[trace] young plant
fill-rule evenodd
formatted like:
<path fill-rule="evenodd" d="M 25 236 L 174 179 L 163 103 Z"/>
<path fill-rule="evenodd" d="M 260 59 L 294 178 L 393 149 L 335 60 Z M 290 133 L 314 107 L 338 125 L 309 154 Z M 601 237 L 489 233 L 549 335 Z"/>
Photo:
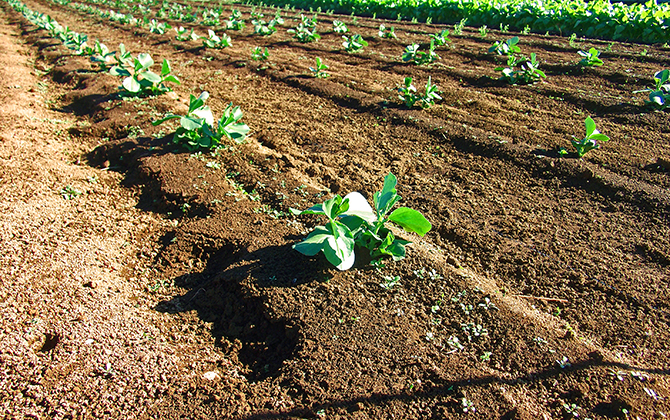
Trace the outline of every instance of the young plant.
<path fill-rule="evenodd" d="M 516 35 L 506 41 L 497 41 L 489 48 L 488 52 L 491 53 L 495 52 L 499 55 L 513 55 L 517 54 L 521 52 L 520 48 L 517 46 L 519 39 Z"/>
<path fill-rule="evenodd" d="M 397 36 L 396 36 L 394 27 L 387 28 L 384 24 L 380 24 L 379 28 L 378 35 L 380 38 L 393 39 L 397 39 Z"/>
<path fill-rule="evenodd" d="M 431 38 L 436 46 L 442 46 L 451 41 L 448 37 L 449 33 L 449 29 L 445 29 L 440 32 L 436 34 L 431 34 Z"/>
<path fill-rule="evenodd" d="M 418 95 L 415 87 L 413 86 L 411 77 L 406 77 L 404 80 L 404 86 L 399 89 L 399 97 L 405 104 L 409 108 L 413 107 L 417 103 L 421 108 L 426 109 L 435 104 L 435 100 L 440 100 L 442 99 L 439 93 L 439 88 L 435 85 L 432 84 L 431 77 L 429 76 L 424 95 Z"/>
<path fill-rule="evenodd" d="M 203 39 L 203 46 L 210 48 L 221 49 L 232 46 L 232 42 L 230 36 L 224 33 L 221 37 L 217 36 L 215 32 L 210 29 L 208 31 L 209 38 Z"/>
<path fill-rule="evenodd" d="M 226 29 L 240 31 L 244 29 L 246 25 L 242 18 L 242 14 L 238 9 L 233 9 L 230 18 L 225 23 Z"/>
<path fill-rule="evenodd" d="M 277 30 L 276 26 L 283 23 L 283 19 L 279 15 L 279 11 L 277 16 L 268 23 L 267 24 L 263 18 L 264 14 L 252 13 L 252 24 L 254 27 L 254 34 L 265 36 L 269 36 L 275 33 Z"/>
<path fill-rule="evenodd" d="M 339 34 L 343 34 L 348 32 L 348 29 L 346 25 L 342 21 L 338 20 L 334 20 L 333 23 L 333 31 Z"/>
<path fill-rule="evenodd" d="M 402 61 L 407 62 L 413 61 L 415 64 L 420 65 L 428 64 L 439 59 L 439 55 L 435 51 L 434 40 L 431 40 L 430 47 L 428 52 L 419 51 L 419 44 L 414 44 L 407 46 L 402 56 L 401 57 Z"/>
<path fill-rule="evenodd" d="M 666 69 L 655 73 L 654 78 L 654 88 L 643 89 L 632 93 L 649 92 L 649 100 L 645 103 L 659 110 L 663 110 L 670 107 L 670 70 Z"/>
<path fill-rule="evenodd" d="M 256 46 L 258 47 L 253 48 L 251 54 L 251 59 L 257 61 L 263 61 L 268 59 L 269 57 L 269 52 L 267 47 L 263 50 L 260 46 Z"/>
<path fill-rule="evenodd" d="M 133 60 L 131 67 L 127 61 L 122 65 L 115 65 L 109 70 L 110 75 L 124 77 L 122 87 L 125 91 L 127 95 L 135 96 L 146 95 L 158 95 L 172 90 L 164 84 L 168 81 L 179 85 L 180 83 L 176 76 L 171 74 L 171 68 L 167 59 L 163 59 L 160 75 L 149 70 L 154 63 L 150 55 L 146 53 L 141 53 Z"/>
<path fill-rule="evenodd" d="M 499 67 L 494 70 L 502 72 L 502 79 L 506 80 L 511 84 L 515 85 L 520 84 L 529 84 L 537 82 L 542 78 L 546 78 L 546 75 L 538 68 L 539 64 L 535 53 L 531 53 L 530 59 L 524 56 L 509 55 L 508 58 L 507 67 Z"/>
<path fill-rule="evenodd" d="M 345 40 L 342 44 L 347 52 L 352 53 L 361 52 L 364 48 L 368 46 L 368 44 L 359 33 L 350 38 L 346 36 L 341 37 Z"/>
<path fill-rule="evenodd" d="M 193 28 L 191 28 L 189 33 L 185 28 L 184 28 L 180 26 L 179 28 L 175 28 L 175 32 L 177 33 L 175 39 L 182 42 L 191 40 L 194 41 L 199 39 L 200 37 L 194 33 Z"/>
<path fill-rule="evenodd" d="M 204 91 L 197 97 L 190 95 L 188 113 L 184 116 L 170 114 L 159 120 L 151 123 L 155 126 L 172 119 L 180 119 L 180 125 L 173 138 L 173 143 L 184 146 L 189 150 L 196 150 L 201 148 L 208 149 L 214 148 L 220 145 L 224 139 L 229 139 L 238 144 L 243 142 L 249 131 L 249 126 L 238 121 L 244 116 L 238 105 L 234 107 L 232 103 L 228 105 L 218 123 L 214 127 L 214 119 L 211 109 L 205 103 L 209 96 L 208 92 Z"/>
<path fill-rule="evenodd" d="M 91 61 L 98 64 L 101 70 L 106 71 L 110 68 L 112 62 L 113 62 L 116 52 L 110 52 L 106 45 L 101 43 L 97 39 L 95 45 L 93 49 L 93 53 L 91 56 Z"/>
<path fill-rule="evenodd" d="M 319 78 L 325 78 L 329 77 L 329 75 L 326 71 L 329 67 L 323 63 L 320 57 L 316 57 L 315 62 L 315 67 L 309 67 L 309 69 L 313 74 L 314 77 Z"/>
<path fill-rule="evenodd" d="M 397 178 L 390 172 L 385 178 L 382 191 L 375 193 L 373 197 L 374 210 L 360 193 L 352 192 L 343 198 L 339 195 L 303 211 L 291 209 L 292 213 L 297 215 L 308 214 L 324 214 L 329 220 L 324 226 L 317 226 L 304 241 L 293 245 L 293 249 L 307 256 L 313 256 L 322 251 L 327 260 L 339 270 L 346 270 L 352 267 L 355 261 L 355 245 L 367 249 L 375 265 L 379 265 L 382 257 L 391 256 L 395 262 L 402 259 L 406 256 L 405 246 L 411 242 L 396 238 L 387 226 L 387 222 L 393 222 L 408 232 L 413 232 L 423 236 L 433 227 L 419 211 L 404 207 L 391 211 L 400 198 L 396 193 Z"/>
<path fill-rule="evenodd" d="M 149 24 L 149 29 L 151 33 L 154 33 L 162 35 L 167 31 L 173 28 L 168 23 L 164 22 L 158 22 L 154 19 L 152 19 Z"/>
<path fill-rule="evenodd" d="M 305 43 L 317 41 L 322 37 L 316 32 L 316 28 L 317 22 L 316 16 L 310 19 L 301 14 L 301 23 L 294 29 L 290 29 L 286 32 L 293 34 L 293 37 L 301 43 Z"/>
<path fill-rule="evenodd" d="M 459 23 L 454 26 L 454 35 L 462 35 L 463 31 L 464 28 L 467 22 L 467 18 L 464 18 L 460 20 Z"/>
<path fill-rule="evenodd" d="M 586 133 L 586 137 L 582 139 L 573 136 L 573 140 L 570 141 L 577 151 L 579 158 L 583 157 L 588 151 L 600 148 L 600 144 L 597 142 L 602 142 L 609 141 L 609 137 L 601 133 L 596 129 L 596 125 L 594 121 L 591 117 L 587 117 L 585 121 Z"/>
<path fill-rule="evenodd" d="M 599 57 L 600 53 L 595 47 L 591 47 L 588 52 L 580 50 L 578 53 L 582 58 L 578 64 L 583 67 L 603 66 L 603 61 Z"/>

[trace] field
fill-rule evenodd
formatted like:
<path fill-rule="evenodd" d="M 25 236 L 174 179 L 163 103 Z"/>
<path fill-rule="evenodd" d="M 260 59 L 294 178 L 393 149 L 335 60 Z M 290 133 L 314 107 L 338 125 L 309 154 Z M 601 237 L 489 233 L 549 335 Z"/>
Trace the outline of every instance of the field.
<path fill-rule="evenodd" d="M 4 418 L 379 419 L 439 418 L 532 419 L 584 418 L 661 419 L 670 415 L 670 143 L 669 114 L 646 103 L 656 72 L 670 68 L 668 44 L 643 44 L 465 26 L 459 35 L 453 26 L 318 12 L 317 42 L 300 42 L 287 31 L 317 12 L 281 8 L 283 22 L 271 36 L 255 35 L 250 14 L 262 12 L 268 22 L 277 9 L 224 3 L 221 22 L 237 8 L 247 23 L 242 31 L 227 30 L 232 45 L 219 49 L 203 46 L 202 40 L 177 41 L 174 31 L 124 23 L 91 12 L 116 6 L 25 0 L 25 8 L 42 13 L 116 52 L 121 42 L 131 54 L 151 53 L 155 72 L 165 58 L 181 84 L 165 83 L 174 91 L 155 96 L 119 95 L 122 79 L 66 46 L 5 2 L 0 2 L 0 207 L 4 216 L 0 224 L 0 409 Z M 420 211 L 433 226 L 424 237 L 393 227 L 395 235 L 411 241 L 404 259 L 374 267 L 364 249 L 357 249 L 353 268 L 340 272 L 320 253 L 310 258 L 291 249 L 326 218 L 290 213 L 357 190 L 371 201 L 390 172 L 397 177 L 401 205 Z M 215 119 L 233 102 L 251 130 L 243 143 L 224 139 L 221 148 L 188 150 L 171 142 L 180 120 L 151 125 L 169 113 L 185 115 L 190 98 L 206 90 Z M 499 78 L 508 58 L 488 51 L 494 42 L 518 36 L 522 54 L 535 53 L 546 78 L 515 86 Z M 398 94 L 407 76 L 422 95 L 429 77 L 442 97 L 429 107 L 407 107 Z M 450 28 L 447 42 L 434 48 L 440 59 L 421 65 L 400 59 L 409 44 L 428 52 L 430 36 Z M 611 139 L 579 158 L 570 140 L 584 137 L 587 116 Z M 339 20 L 368 43 L 360 52 L 346 52 L 332 21 Z M 206 37 L 209 28 L 222 35 L 221 28 L 163 18 L 157 19 Z M 580 66 L 579 50 L 599 49 L 603 66 Z M 317 57 L 327 66 L 328 78 L 313 75 Z M 397 38 L 380 38 L 379 24 L 394 28 Z M 255 47 L 268 50 L 267 60 L 251 59 Z M 152 19 L 160 6 L 148 6 L 144 16 Z"/>

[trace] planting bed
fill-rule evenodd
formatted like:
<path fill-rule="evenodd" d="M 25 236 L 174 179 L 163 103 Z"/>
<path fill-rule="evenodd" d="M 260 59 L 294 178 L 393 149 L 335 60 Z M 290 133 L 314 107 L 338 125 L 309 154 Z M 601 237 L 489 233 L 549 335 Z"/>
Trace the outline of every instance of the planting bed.
<path fill-rule="evenodd" d="M 529 86 L 508 86 L 493 69 L 504 61 L 486 52 L 493 42 L 514 36 L 491 30 L 485 38 L 469 28 L 436 51 L 442 59 L 428 66 L 418 66 L 399 60 L 407 44 L 428 42 L 443 26 L 319 14 L 320 42 L 299 44 L 285 30 L 297 26 L 299 11 L 281 11 L 286 23 L 271 37 L 254 36 L 250 23 L 242 32 L 228 31 L 233 47 L 205 50 L 199 41 L 177 42 L 172 31 L 162 36 L 41 0 L 27 0 L 24 4 L 114 49 L 122 42 L 133 54 L 149 52 L 157 63 L 166 57 L 182 84 L 164 96 L 121 101 L 117 95 L 120 79 L 97 70 L 86 58 L 76 56 L 2 2 L 3 38 L 25 43 L 21 51 L 34 57 L 32 83 L 54 86 L 41 106 L 59 113 L 70 122 L 57 133 L 36 133 L 36 139 L 52 136 L 74 152 L 62 157 L 102 177 L 106 190 L 72 197 L 69 214 L 82 239 L 94 234 L 108 238 L 101 250 L 115 256 L 116 279 L 90 273 L 78 276 L 76 263 L 65 284 L 35 273 L 31 287 L 18 288 L 16 267 L 27 263 L 7 257 L 2 260 L 2 294 L 9 297 L 3 319 L 0 393 L 5 417 L 70 418 L 511 418 L 665 418 L 670 412 L 670 135 L 667 112 L 652 112 L 637 91 L 652 86 L 654 72 L 670 67 L 667 47 L 578 39 L 573 46 L 562 36 L 519 35 L 523 53 L 536 52 L 547 79 Z M 421 211 L 434 227 L 425 237 L 403 235 L 413 241 L 404 260 L 373 269 L 360 252 L 353 269 L 340 273 L 320 255 L 309 258 L 290 248 L 324 219 L 289 215 L 289 208 L 304 209 L 336 194 L 359 191 L 370 199 L 390 171 L 397 176 L 401 204 Z M 240 106 L 251 131 L 246 143 L 193 154 L 170 144 L 176 124 L 150 125 L 168 112 L 185 113 L 189 96 L 205 90 L 216 118 L 230 101 Z M 430 76 L 442 91 L 443 100 L 427 110 L 405 108 L 396 91 L 408 75 L 420 91 Z M 582 136 L 587 115 L 611 140 L 579 160 L 572 152 L 571 136 Z M 344 52 L 340 35 L 332 32 L 332 20 L 339 18 L 370 43 L 360 54 Z M 30 251 L 17 217 L 16 226 L 3 225 L 3 254 Z M 581 69 L 577 52 L 594 46 L 602 51 L 603 67 Z M 319 56 L 329 68 L 329 78 L 313 78 L 309 70 Z M 69 177 L 74 188 L 94 190 L 83 171 Z M 395 27 L 397 41 L 378 38 L 379 23 Z M 14 94 L 13 74 L 3 72 L 2 87 L 5 98 Z M 250 60 L 252 47 L 269 48 L 268 61 Z M 130 233 L 114 242 L 118 225 Z M 400 280 L 393 288 L 380 286 L 397 275 Z M 251 8 L 236 4 L 247 20 Z M 208 27 L 194 25 L 195 33 L 205 35 Z M 125 198 L 105 201 L 99 198 L 115 194 Z M 49 186 L 57 196 L 63 183 Z M 78 318 L 64 308 L 80 308 Z M 12 178 L 2 167 L 3 184 Z M 46 144 L 35 140 L 38 154 Z M 559 158 L 560 146 L 571 153 Z M 42 290 L 38 298 L 25 290 Z M 20 208 L 6 203 L 7 212 Z"/>

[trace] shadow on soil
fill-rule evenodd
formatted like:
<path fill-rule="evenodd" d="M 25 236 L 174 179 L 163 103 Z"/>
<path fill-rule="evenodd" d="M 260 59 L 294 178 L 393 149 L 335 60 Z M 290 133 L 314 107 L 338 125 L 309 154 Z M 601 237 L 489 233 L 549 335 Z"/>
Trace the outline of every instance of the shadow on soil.
<path fill-rule="evenodd" d="M 595 368 L 603 368 L 634 370 L 663 375 L 670 375 L 670 370 L 658 369 L 645 369 L 620 363 L 603 361 L 599 354 L 591 353 L 589 359 L 574 363 L 568 368 L 553 367 L 514 378 L 503 378 L 496 376 L 485 376 L 480 378 L 464 379 L 452 381 L 443 381 L 438 385 L 415 392 L 381 393 L 347 399 L 325 401 L 307 408 L 300 407 L 284 411 L 267 411 L 259 413 L 253 413 L 243 417 L 237 417 L 238 420 L 256 420 L 285 418 L 306 417 L 310 418 L 320 411 L 334 408 L 345 409 L 351 412 L 360 410 L 360 406 L 381 406 L 398 401 L 406 403 L 422 399 L 433 399 L 439 396 L 452 396 L 451 407 L 454 411 L 461 412 L 461 399 L 465 397 L 464 389 L 497 384 L 509 386 L 523 385 L 541 382 L 547 379 L 568 375 Z M 626 402 L 615 397 L 606 402 L 601 402 L 594 407 L 593 413 L 608 418 L 620 418 L 623 408 L 629 409 L 632 407 Z M 502 415 L 501 419 L 512 419 L 519 418 L 519 414 L 515 408 Z"/>
<path fill-rule="evenodd" d="M 265 247 L 249 253 L 244 247 L 226 243 L 214 249 L 191 249 L 184 249 L 184 253 L 198 256 L 208 264 L 202 272 L 185 274 L 173 279 L 175 286 L 190 289 L 186 293 L 155 305 L 155 310 L 166 313 L 177 313 L 195 311 L 201 320 L 213 324 L 212 332 L 217 344 L 233 361 L 237 361 L 247 369 L 246 376 L 253 381 L 260 381 L 268 377 L 278 376 L 283 362 L 292 357 L 299 339 L 299 320 L 281 315 L 282 308 L 269 303 L 268 296 L 262 289 L 292 287 L 319 278 L 325 279 L 329 277 L 324 268 L 315 272 L 312 264 L 307 263 L 307 258 L 300 255 L 288 260 L 285 256 L 294 254 L 289 245 Z M 166 255 L 170 253 L 167 249 L 174 246 L 175 241 L 169 237 L 164 238 Z M 196 244 L 187 245 L 198 248 Z"/>

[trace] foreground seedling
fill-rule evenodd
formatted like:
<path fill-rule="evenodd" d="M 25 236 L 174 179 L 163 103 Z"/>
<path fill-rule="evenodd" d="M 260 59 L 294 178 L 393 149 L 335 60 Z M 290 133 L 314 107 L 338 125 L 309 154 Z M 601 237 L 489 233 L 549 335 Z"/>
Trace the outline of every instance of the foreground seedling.
<path fill-rule="evenodd" d="M 404 86 L 399 89 L 399 97 L 405 104 L 409 108 L 413 107 L 416 104 L 420 105 L 424 110 L 435 104 L 435 100 L 440 100 L 442 99 L 439 93 L 439 88 L 431 82 L 431 78 L 430 75 L 425 88 L 425 95 L 418 95 L 415 87 L 413 86 L 411 77 L 406 77 L 404 80 Z"/>
<path fill-rule="evenodd" d="M 670 107 L 670 70 L 666 69 L 655 73 L 654 78 L 654 88 L 643 89 L 632 93 L 649 92 L 649 100 L 645 103 L 659 110 L 663 110 Z"/>
<path fill-rule="evenodd" d="M 250 129 L 246 124 L 238 122 L 242 118 L 243 113 L 238 106 L 228 105 L 215 127 L 214 118 L 210 107 L 204 104 L 210 95 L 205 90 L 198 98 L 190 94 L 189 109 L 187 114 L 183 116 L 172 114 L 152 123 L 155 126 L 172 119 L 179 119 L 181 126 L 177 129 L 173 138 L 173 143 L 184 146 L 189 150 L 196 150 L 201 148 L 208 149 L 214 148 L 220 145 L 224 139 L 229 139 L 239 144 L 243 142 Z"/>
<path fill-rule="evenodd" d="M 591 117 L 587 117 L 585 121 L 586 132 L 586 136 L 582 139 L 573 136 L 573 140 L 570 141 L 577 151 L 579 158 L 583 157 L 588 151 L 600 148 L 600 144 L 597 142 L 602 142 L 609 141 L 609 137 L 601 133 L 596 129 L 596 125 L 594 121 Z"/>
<path fill-rule="evenodd" d="M 375 193 L 373 198 L 374 210 L 360 193 L 352 192 L 343 198 L 339 195 L 303 211 L 291 209 L 292 213 L 297 215 L 310 214 L 326 215 L 328 222 L 323 226 L 317 226 L 304 241 L 296 244 L 292 248 L 305 255 L 313 256 L 320 252 L 324 253 L 328 261 L 340 270 L 346 270 L 352 267 L 355 261 L 354 247 L 358 246 L 367 249 L 375 265 L 380 265 L 382 257 L 389 256 L 395 261 L 403 259 L 406 253 L 405 246 L 411 242 L 396 238 L 387 226 L 387 222 L 393 222 L 408 232 L 413 232 L 423 236 L 433 227 L 420 212 L 406 207 L 401 207 L 391 212 L 392 208 L 400 199 L 395 188 L 398 179 L 390 172 L 385 178 L 382 190 Z"/>

